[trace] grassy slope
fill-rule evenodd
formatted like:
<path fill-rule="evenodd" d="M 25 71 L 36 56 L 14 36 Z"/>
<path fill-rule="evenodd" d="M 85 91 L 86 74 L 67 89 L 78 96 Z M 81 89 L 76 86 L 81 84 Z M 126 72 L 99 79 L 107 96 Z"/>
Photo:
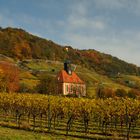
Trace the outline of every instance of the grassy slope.
<path fill-rule="evenodd" d="M 102 85 L 106 87 L 111 88 L 114 90 L 118 88 L 122 88 L 126 90 L 129 90 L 130 88 L 117 83 L 106 76 L 102 75 L 99 74 L 92 69 L 92 70 L 86 68 L 81 66 L 77 66 L 76 70 L 75 71 L 80 77 L 82 79 L 86 82 L 87 86 L 87 90 L 88 96 L 93 97 L 95 97 L 95 92 L 100 83 L 102 83 Z M 62 69 L 63 69 L 63 64 L 59 62 L 50 61 L 46 62 L 45 60 L 39 61 L 32 60 L 25 64 L 23 65 L 26 67 L 30 69 L 35 71 L 39 71 L 42 70 L 48 72 L 46 73 L 53 75 L 51 76 L 56 76 L 58 72 Z M 26 83 L 29 83 L 29 87 L 31 85 L 32 81 L 35 81 L 38 79 L 36 78 L 31 76 L 31 74 L 26 74 L 30 72 L 26 71 L 23 72 L 21 73 L 22 81 L 26 81 Z M 26 75 L 30 75 L 28 76 L 24 76 Z M 30 79 L 29 77 L 30 77 L 32 78 Z M 36 82 L 34 82 L 35 85 Z M 28 77 L 29 79 L 26 78 Z M 55 71 L 52 71 L 53 70 Z"/>
<path fill-rule="evenodd" d="M 58 61 L 54 61 L 38 60 L 33 59 L 26 61 L 22 62 L 22 65 L 20 73 L 20 82 L 29 88 L 29 89 L 34 90 L 34 88 L 39 81 L 39 75 L 35 76 L 31 73 L 37 72 L 35 71 L 47 72 L 49 75 L 56 76 L 58 72 L 62 69 L 63 69 L 63 63 Z M 102 85 L 102 86 L 110 88 L 114 90 L 118 89 L 119 88 L 125 89 L 127 91 L 131 89 L 126 85 L 119 84 L 116 79 L 113 79 L 113 80 L 105 75 L 98 74 L 97 72 L 92 69 L 89 69 L 85 67 L 78 65 L 77 66 L 75 72 L 79 75 L 81 79 L 82 79 L 86 82 L 87 88 L 87 93 L 89 97 L 95 97 L 95 94 L 96 90 L 101 83 Z M 127 81 L 125 80 L 135 81 L 138 86 L 140 87 L 140 77 L 132 75 L 123 75 L 122 77 L 121 75 L 120 81 Z M 8 57 L 0 57 L 0 61 L 9 61 L 13 63 L 18 63 L 12 59 Z"/>

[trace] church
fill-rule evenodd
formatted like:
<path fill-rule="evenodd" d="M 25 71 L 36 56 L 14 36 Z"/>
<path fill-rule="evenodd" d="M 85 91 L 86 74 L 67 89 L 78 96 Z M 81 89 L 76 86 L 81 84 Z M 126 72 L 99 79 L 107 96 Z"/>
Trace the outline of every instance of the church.
<path fill-rule="evenodd" d="M 64 69 L 59 72 L 57 76 L 57 94 L 70 95 L 76 95 L 77 97 L 81 97 L 86 96 L 86 85 L 84 81 L 80 79 L 80 77 L 73 71 L 72 70 L 70 61 L 66 61 L 65 63 L 64 61 Z"/>

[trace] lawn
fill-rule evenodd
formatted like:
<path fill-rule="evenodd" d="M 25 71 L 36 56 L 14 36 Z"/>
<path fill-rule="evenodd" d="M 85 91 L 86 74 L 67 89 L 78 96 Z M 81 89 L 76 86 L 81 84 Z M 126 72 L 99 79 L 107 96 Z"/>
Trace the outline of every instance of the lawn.
<path fill-rule="evenodd" d="M 40 133 L 27 131 L 23 130 L 13 129 L 4 127 L 0 127 L 0 140 L 82 140 L 78 138 L 68 137 L 61 135 L 56 135 L 45 133 Z"/>

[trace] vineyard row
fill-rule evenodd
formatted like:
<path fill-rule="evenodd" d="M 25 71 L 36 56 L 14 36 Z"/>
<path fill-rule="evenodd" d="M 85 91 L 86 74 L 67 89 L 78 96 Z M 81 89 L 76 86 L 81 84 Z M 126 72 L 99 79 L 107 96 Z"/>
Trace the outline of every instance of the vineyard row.
<path fill-rule="evenodd" d="M 117 133 L 119 135 L 124 135 L 124 132 L 127 138 L 137 136 L 135 137 L 140 137 L 140 129 L 139 131 L 140 125 L 140 101 L 135 99 L 123 98 L 117 98 L 113 99 L 111 98 L 103 100 L 104 99 L 100 99 L 94 100 L 96 99 L 76 98 L 69 98 L 65 97 L 51 96 L 35 94 L 20 94 L 14 93 L 10 94 L 6 93 L 0 93 L 0 119 L 2 115 L 3 116 L 9 116 L 7 115 L 15 116 L 17 127 L 21 127 L 23 119 L 21 118 L 27 118 L 29 124 L 30 119 L 33 122 L 31 126 L 34 131 L 37 125 L 37 121 L 39 121 L 39 128 L 42 129 L 42 127 L 47 128 L 47 131 L 55 130 L 58 126 L 61 128 L 60 124 L 65 123 L 63 127 L 67 134 L 74 128 L 73 126 L 77 124 L 78 127 L 81 127 L 81 130 L 84 130 L 84 133 L 92 133 L 92 127 L 95 128 L 102 133 L 107 134 Z"/>

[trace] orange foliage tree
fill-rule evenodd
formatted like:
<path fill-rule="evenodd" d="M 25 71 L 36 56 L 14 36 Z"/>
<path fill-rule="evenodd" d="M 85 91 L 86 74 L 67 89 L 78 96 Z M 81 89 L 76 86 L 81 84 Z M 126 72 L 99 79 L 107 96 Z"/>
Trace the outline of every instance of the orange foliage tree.
<path fill-rule="evenodd" d="M 23 42 L 17 43 L 19 42 L 14 42 L 13 52 L 15 56 L 18 56 L 16 57 L 20 59 L 27 58 L 31 58 L 31 50 L 29 44 L 27 42 Z"/>
<path fill-rule="evenodd" d="M 0 76 L 1 74 L 0 79 L 0 90 L 3 92 L 13 92 L 18 91 L 19 87 L 19 69 L 13 64 L 6 62 L 0 62 L 0 69 L 1 71 Z"/>

